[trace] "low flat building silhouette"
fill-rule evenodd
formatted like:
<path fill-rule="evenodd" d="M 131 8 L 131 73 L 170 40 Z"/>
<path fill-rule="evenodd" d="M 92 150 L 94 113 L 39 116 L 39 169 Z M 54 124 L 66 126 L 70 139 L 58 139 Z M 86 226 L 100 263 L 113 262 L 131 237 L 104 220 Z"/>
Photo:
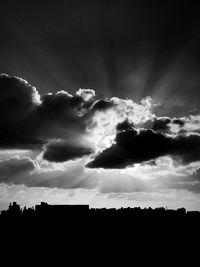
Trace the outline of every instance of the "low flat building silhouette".
<path fill-rule="evenodd" d="M 81 216 L 88 215 L 89 211 L 89 205 L 50 205 L 46 203 L 42 202 L 40 205 L 36 205 L 35 207 L 35 211 L 36 215 L 45 216 L 55 216 L 59 217 L 68 216 Z"/>

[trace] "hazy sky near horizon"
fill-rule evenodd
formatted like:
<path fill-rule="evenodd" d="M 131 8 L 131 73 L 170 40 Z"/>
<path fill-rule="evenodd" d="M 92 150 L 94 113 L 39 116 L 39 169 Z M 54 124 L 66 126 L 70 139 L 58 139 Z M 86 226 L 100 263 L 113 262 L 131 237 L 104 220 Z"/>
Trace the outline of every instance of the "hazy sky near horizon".
<path fill-rule="evenodd" d="M 1 3 L 0 30 L 0 157 L 0 209 L 5 208 L 10 201 L 17 201 L 23 205 L 33 205 L 41 201 L 52 203 L 89 203 L 92 207 L 165 206 L 175 208 L 183 206 L 189 209 L 200 209 L 200 83 L 200 21 L 198 4 L 185 1 L 131 1 L 127 0 L 75 1 L 32 1 L 14 0 Z"/>

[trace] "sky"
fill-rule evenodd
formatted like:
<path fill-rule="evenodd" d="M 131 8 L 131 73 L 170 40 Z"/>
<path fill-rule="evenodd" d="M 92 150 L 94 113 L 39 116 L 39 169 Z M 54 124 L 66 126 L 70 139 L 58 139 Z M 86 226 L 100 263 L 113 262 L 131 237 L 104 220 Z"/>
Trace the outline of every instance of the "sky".
<path fill-rule="evenodd" d="M 162 206 L 170 208 L 184 207 L 189 210 L 200 210 L 200 77 L 200 21 L 198 4 L 185 1 L 131 1 L 127 0 L 103 1 L 61 1 L 33 1 L 13 0 L 1 3 L 0 30 L 0 210 L 6 208 L 11 201 L 16 201 L 23 205 L 31 206 L 43 201 L 53 204 L 88 204 L 92 207 L 155 207 Z"/>

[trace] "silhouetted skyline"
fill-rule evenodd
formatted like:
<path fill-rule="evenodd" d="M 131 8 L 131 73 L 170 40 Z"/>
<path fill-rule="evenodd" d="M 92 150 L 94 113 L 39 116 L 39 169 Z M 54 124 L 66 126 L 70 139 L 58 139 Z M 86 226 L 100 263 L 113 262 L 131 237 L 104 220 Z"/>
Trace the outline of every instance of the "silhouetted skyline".
<path fill-rule="evenodd" d="M 141 216 L 160 217 L 162 218 L 163 216 L 168 218 L 173 217 L 177 218 L 182 217 L 182 218 L 189 217 L 187 218 L 194 217 L 200 219 L 200 212 L 196 211 L 188 211 L 184 208 L 180 208 L 176 210 L 161 207 L 153 209 L 150 207 L 141 209 L 140 207 L 115 209 L 113 208 L 108 209 L 104 208 L 90 208 L 89 205 L 50 205 L 47 203 L 43 202 L 39 205 L 35 205 L 35 207 L 31 207 L 27 208 L 26 206 L 22 208 L 15 202 L 9 204 L 9 206 L 7 210 L 2 211 L 0 215 L 0 219 L 6 219 L 10 220 L 20 218 L 36 218 L 40 219 L 45 218 L 68 218 L 72 219 L 78 217 L 88 218 L 86 217 L 90 216 L 95 218 L 96 217 L 108 216 L 108 218 L 118 216 L 122 216 L 126 219 L 127 217 L 131 217 L 136 218 Z"/>

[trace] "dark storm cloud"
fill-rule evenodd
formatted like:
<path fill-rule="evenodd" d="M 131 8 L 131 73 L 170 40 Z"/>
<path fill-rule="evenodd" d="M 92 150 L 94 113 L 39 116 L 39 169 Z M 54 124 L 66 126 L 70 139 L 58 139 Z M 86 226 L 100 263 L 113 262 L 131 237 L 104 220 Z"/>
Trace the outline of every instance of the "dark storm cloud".
<path fill-rule="evenodd" d="M 15 157 L 7 160 L 1 161 L 0 162 L 0 183 L 17 183 L 19 182 L 20 184 L 24 182 L 21 181 L 21 177 L 23 177 L 23 180 L 26 180 L 26 178 L 28 183 L 28 180 L 26 176 L 27 176 L 33 171 L 34 171 L 37 165 L 37 163 L 29 158 L 27 157 L 22 158 L 20 159 L 19 157 Z"/>
<path fill-rule="evenodd" d="M 168 124 L 172 121 L 171 120 L 170 118 L 161 118 L 159 119 L 155 119 L 153 123 L 153 128 L 151 128 L 155 131 L 166 131 L 170 130 L 170 128 Z"/>
<path fill-rule="evenodd" d="M 116 120 L 121 117 L 131 116 L 130 113 L 134 113 L 135 109 L 139 108 L 143 110 L 139 113 L 147 112 L 150 117 L 149 106 L 146 110 L 145 104 L 137 104 L 131 100 L 122 100 L 115 97 L 110 99 L 105 99 L 95 100 L 95 91 L 91 89 L 79 89 L 76 94 L 72 95 L 65 91 L 60 91 L 56 93 L 50 93 L 46 94 L 41 97 L 36 88 L 21 78 L 14 76 L 9 76 L 3 73 L 0 77 L 0 123 L 1 127 L 0 138 L 0 148 L 9 149 L 36 149 L 40 150 L 45 148 L 44 158 L 53 161 L 63 161 L 76 158 L 92 153 L 92 148 L 94 148 L 94 140 L 92 144 L 83 139 L 97 126 L 95 119 L 95 115 L 103 114 L 110 108 L 115 115 Z M 126 127 L 128 121 L 123 123 L 120 127 Z M 103 116 L 108 120 L 107 125 L 109 122 L 109 116 Z M 143 114 L 138 114 L 138 116 L 143 116 Z M 100 126 L 105 128 L 105 125 Z"/>
<path fill-rule="evenodd" d="M 5 148 L 23 148 L 36 147 L 42 145 L 43 141 L 39 138 L 35 136 L 35 128 L 34 121 L 30 120 L 32 117 L 39 104 L 40 100 L 37 90 L 32 86 L 22 79 L 17 77 L 11 77 L 5 74 L 1 74 L 0 77 L 0 129 L 1 127 L 0 136 L 0 147 Z"/>
<path fill-rule="evenodd" d="M 91 189 L 97 187 L 98 183 L 97 178 L 91 176 L 91 174 L 86 173 L 83 164 L 72 164 L 67 167 L 63 169 L 43 169 L 39 166 L 38 162 L 27 157 L 15 157 L 9 159 L 0 161 L 0 184 L 5 184 L 24 185 L 28 187 L 41 187 L 71 189 L 78 188 L 82 188 Z"/>
<path fill-rule="evenodd" d="M 93 104 L 94 91 L 81 89 L 73 96 L 64 91 L 61 91 L 54 94 L 46 94 L 41 98 L 35 87 L 31 85 L 23 79 L 2 74 L 0 77 L 0 124 L 1 128 L 0 135 L 0 148 L 19 149 L 42 149 L 43 145 L 52 142 L 52 140 L 63 140 L 64 144 L 63 150 L 58 145 L 57 152 L 55 145 L 48 147 L 45 155 L 49 155 L 53 158 L 52 153 L 56 153 L 56 157 L 59 157 L 59 152 L 61 153 L 60 158 L 65 158 L 69 159 L 70 152 L 74 159 L 73 153 L 77 157 L 88 153 L 91 149 L 83 149 L 83 145 L 80 145 L 80 141 L 82 137 L 86 132 L 86 122 L 84 116 L 84 112 Z M 68 149 L 65 140 L 67 140 L 69 145 Z M 67 150 L 70 151 L 67 156 Z"/>
<path fill-rule="evenodd" d="M 112 146 L 106 149 L 96 156 L 87 166 L 91 168 L 124 168 L 135 163 L 139 163 L 157 158 L 163 156 L 168 155 L 179 158 L 183 163 L 187 163 L 200 160 L 200 136 L 196 134 L 186 135 L 177 135 L 174 137 L 160 133 L 157 133 L 152 130 L 142 130 L 138 131 L 131 129 L 132 130 L 124 131 L 120 132 L 116 134 L 115 142 Z"/>
<path fill-rule="evenodd" d="M 172 119 L 174 118 L 164 117 L 159 117 L 161 118 L 156 118 L 154 119 L 152 129 L 155 131 L 170 131 L 171 126 L 170 125 L 174 124 L 179 126 L 181 130 L 185 123 L 184 118 L 181 119 L 177 118 Z"/>
<path fill-rule="evenodd" d="M 77 145 L 64 142 L 54 142 L 56 143 L 51 143 L 46 146 L 43 158 L 51 162 L 62 162 L 79 158 L 80 157 L 91 154 L 93 151 L 93 150 L 83 145 L 82 146 L 80 145 L 76 147 L 76 146 Z"/>
<path fill-rule="evenodd" d="M 134 125 L 129 122 L 130 121 L 126 120 L 123 122 L 118 124 L 116 128 L 118 132 L 119 131 L 125 131 L 133 129 Z"/>
<path fill-rule="evenodd" d="M 185 123 L 186 122 L 182 119 L 172 119 L 172 123 L 179 125 L 181 127 L 183 127 Z"/>
<path fill-rule="evenodd" d="M 94 148 L 94 144 L 84 139 L 88 133 L 88 127 L 90 124 L 89 131 L 96 127 L 96 123 L 93 119 L 95 115 L 104 114 L 109 108 L 117 117 L 124 116 L 125 120 L 117 125 L 116 129 L 118 133 L 116 137 L 116 144 L 105 150 L 99 155 L 97 155 L 94 162 L 104 161 L 104 156 L 112 154 L 112 159 L 108 160 L 108 163 L 103 162 L 109 166 L 111 160 L 116 167 L 121 166 L 126 166 L 132 163 L 148 160 L 167 154 L 180 155 L 184 161 L 190 161 L 197 154 L 197 149 L 191 142 L 192 139 L 198 139 L 199 135 L 192 135 L 188 137 L 180 135 L 174 138 L 157 133 L 164 133 L 172 131 L 172 125 L 179 125 L 178 133 L 182 130 L 188 132 L 200 129 L 200 120 L 199 115 L 181 118 L 158 117 L 150 115 L 149 107 L 146 110 L 142 104 L 139 105 L 130 100 L 121 100 L 115 97 L 110 99 L 95 100 L 95 92 L 90 89 L 79 89 L 74 96 L 63 90 L 53 94 L 49 93 L 41 97 L 36 89 L 26 81 L 20 78 L 2 74 L 0 77 L 0 148 L 7 149 L 34 149 L 44 150 L 44 158 L 49 161 L 61 162 L 91 154 Z M 147 127 L 155 131 L 141 131 L 137 134 L 129 120 L 135 115 L 154 118 Z M 112 124 L 112 119 L 106 116 L 107 124 Z M 131 116 L 128 112 L 126 117 L 126 109 L 131 109 Z M 130 149 L 136 150 L 133 157 Z M 188 147 L 188 154 L 188 158 L 184 147 Z M 103 123 L 100 127 L 106 127 Z M 194 146 L 193 153 L 190 151 Z M 93 166 L 93 162 L 88 165 Z M 188 145 L 189 140 L 191 147 Z M 121 145 L 121 140 L 124 140 Z M 128 141 L 130 138 L 130 145 Z"/>
<path fill-rule="evenodd" d="M 39 130 L 41 135 L 45 138 L 61 138 L 67 133 L 63 130 L 66 129 L 69 131 L 75 131 L 78 133 L 84 133 L 84 119 L 78 116 L 77 115 L 78 109 L 82 110 L 85 103 L 81 97 L 77 96 L 70 96 L 66 91 L 61 91 L 54 94 L 48 94 L 43 97 L 41 105 L 40 104 L 34 114 L 35 118 L 39 124 Z"/>

